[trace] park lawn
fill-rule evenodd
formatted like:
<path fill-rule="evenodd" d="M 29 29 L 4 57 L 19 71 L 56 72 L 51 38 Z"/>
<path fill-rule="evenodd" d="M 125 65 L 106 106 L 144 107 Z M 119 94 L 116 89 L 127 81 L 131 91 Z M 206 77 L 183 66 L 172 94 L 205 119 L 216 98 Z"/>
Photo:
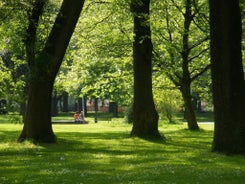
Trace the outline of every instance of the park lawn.
<path fill-rule="evenodd" d="M 23 125 L 17 124 L 0 124 L 0 184 L 7 184 L 17 183 L 46 184 L 121 184 L 185 184 L 245 184 L 245 156 L 228 156 L 210 152 L 211 148 L 213 129 L 213 124 L 200 124 L 202 130 L 198 132 L 192 132 L 186 129 L 186 125 L 182 124 L 169 125 L 160 123 L 159 130 L 166 136 L 166 141 L 153 141 L 129 137 L 131 125 L 113 121 L 109 123 L 105 122 L 84 124 L 61 125 L 57 124 L 53 125 L 54 131 L 58 138 L 58 144 L 45 144 L 35 145 L 29 142 L 21 143 L 23 144 L 16 143 L 16 139 L 20 133 Z"/>

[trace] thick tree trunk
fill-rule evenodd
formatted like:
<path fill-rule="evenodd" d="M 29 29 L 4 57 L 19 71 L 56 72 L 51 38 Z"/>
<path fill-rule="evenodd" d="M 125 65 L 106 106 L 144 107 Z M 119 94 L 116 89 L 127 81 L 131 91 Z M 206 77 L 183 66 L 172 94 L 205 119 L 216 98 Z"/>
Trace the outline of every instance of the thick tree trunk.
<path fill-rule="evenodd" d="M 39 54 L 35 54 L 35 39 L 38 22 L 38 19 L 42 12 L 39 8 L 39 4 L 45 1 L 41 0 L 35 0 L 34 7 L 29 22 L 28 33 L 32 36 L 26 40 L 28 63 L 31 71 L 29 93 L 26 117 L 26 120 L 21 134 L 18 141 L 22 141 L 26 139 L 32 140 L 36 142 L 55 142 L 56 140 L 52 130 L 51 119 L 51 103 L 53 84 L 57 73 L 59 69 L 71 37 L 78 19 L 83 6 L 84 0 L 63 0 L 63 2 L 47 41 L 41 53 Z"/>
<path fill-rule="evenodd" d="M 238 0 L 226 0 L 228 1 L 218 0 L 215 1 L 209 0 L 210 8 L 210 17 L 211 39 L 211 65 L 213 88 L 214 112 L 215 126 L 213 146 L 213 151 L 222 152 L 230 154 L 245 154 L 245 115 L 244 111 L 245 97 L 245 89 L 244 76 L 241 51 L 241 35 L 242 31 L 241 24 L 241 18 Z"/>
<path fill-rule="evenodd" d="M 149 138 L 159 138 L 161 137 L 158 130 L 158 114 L 155 108 L 152 91 L 152 51 L 151 32 L 149 22 L 149 7 L 150 1 L 146 0 L 136 1 L 132 0 L 131 5 L 131 10 L 134 16 L 134 32 L 135 34 L 133 46 L 134 72 L 134 93 L 133 116 L 134 118 L 133 123 L 133 127 L 131 133 L 132 136 L 135 136 Z"/>
<path fill-rule="evenodd" d="M 25 126 L 24 127 L 21 135 L 19 139 L 19 141 L 21 141 L 25 139 L 33 140 L 35 142 L 55 142 L 56 140 L 55 136 L 52 129 L 51 122 L 51 107 L 50 103 L 52 96 L 52 85 L 49 83 L 45 81 L 46 82 L 31 82 L 30 84 L 28 102 L 27 109 Z"/>

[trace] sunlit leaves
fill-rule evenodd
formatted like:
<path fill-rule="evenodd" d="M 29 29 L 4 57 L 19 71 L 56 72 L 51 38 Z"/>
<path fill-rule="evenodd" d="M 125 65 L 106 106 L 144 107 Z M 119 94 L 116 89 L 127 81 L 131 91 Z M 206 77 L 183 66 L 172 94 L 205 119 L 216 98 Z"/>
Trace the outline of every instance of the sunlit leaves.
<path fill-rule="evenodd" d="M 182 65 L 181 59 L 182 45 L 182 38 L 184 30 L 183 28 L 184 22 L 183 12 L 182 8 L 181 1 L 176 1 L 164 2 L 158 1 L 152 5 L 152 18 L 153 22 L 152 24 L 153 30 L 152 28 L 153 34 L 153 41 L 155 49 L 158 59 L 165 63 L 164 66 L 167 71 L 171 68 L 176 71 L 176 67 L 181 67 Z M 207 35 L 202 33 L 202 32 L 197 24 L 192 23 L 189 32 L 189 47 L 192 49 L 190 58 L 196 59 L 195 61 L 207 63 L 207 52 L 200 53 L 204 49 L 208 49 L 208 40 L 205 42 L 201 41 L 207 37 Z M 200 6 L 207 6 L 207 3 L 201 2 L 201 4 L 196 5 L 199 9 L 196 13 L 195 17 L 199 17 L 200 11 L 205 11 L 201 9 L 200 10 Z M 191 68 L 196 66 L 192 60 L 190 63 L 190 67 L 191 71 L 196 69 L 191 69 Z M 197 45 L 199 47 L 194 47 Z"/>
<path fill-rule="evenodd" d="M 191 19 L 187 21 L 185 6 L 186 0 L 180 1 L 171 0 L 173 1 L 155 1 L 152 5 L 152 35 L 154 47 L 154 71 L 161 71 L 166 74 L 166 76 L 174 82 L 177 88 L 181 84 L 184 75 L 190 75 L 190 81 L 194 80 L 205 68 L 210 63 L 209 58 L 209 39 L 208 10 L 208 6 L 207 2 L 202 0 L 196 1 L 191 1 Z M 190 26 L 187 31 L 185 26 L 190 20 Z M 183 54 L 188 52 L 187 59 L 184 59 Z M 208 81 L 208 75 L 204 78 Z"/>
<path fill-rule="evenodd" d="M 3 58 L 4 51 L 8 51 L 10 56 L 7 60 L 13 64 L 10 68 L 6 63 L 7 59 L 1 66 L 2 71 L 1 75 L 3 75 L 1 83 L 1 98 L 6 99 L 10 105 L 13 104 L 16 108 L 18 103 L 24 102 L 26 100 L 28 83 L 28 67 L 25 61 L 26 59 L 26 54 L 24 42 L 25 42 L 27 35 L 27 25 L 28 15 L 30 11 L 33 6 L 33 1 L 29 0 L 3 0 L 0 4 L 0 52 Z M 52 24 L 57 11 L 57 7 L 61 0 L 54 0 L 49 2 L 49 3 L 46 7 L 44 15 L 41 18 L 40 23 L 38 28 L 37 41 L 35 47 L 36 54 L 41 48 L 42 43 L 46 40 L 51 24 Z"/>
<path fill-rule="evenodd" d="M 81 15 L 80 20 L 73 35 L 66 57 L 66 61 L 72 65 L 69 66 L 65 63 L 62 67 L 59 78 L 63 76 L 63 83 L 65 87 L 69 92 L 77 97 L 85 95 L 90 98 L 108 98 L 122 103 L 127 104 L 132 95 L 132 61 L 131 57 L 132 51 L 132 18 L 129 13 L 129 7 L 124 2 L 118 1 L 86 1 L 84 9 Z"/>
<path fill-rule="evenodd" d="M 167 116 L 173 116 L 174 113 L 180 110 L 183 104 L 181 95 L 178 89 L 170 80 L 163 75 L 152 75 L 154 76 L 153 87 L 154 98 L 156 106 L 161 118 L 165 118 Z"/>

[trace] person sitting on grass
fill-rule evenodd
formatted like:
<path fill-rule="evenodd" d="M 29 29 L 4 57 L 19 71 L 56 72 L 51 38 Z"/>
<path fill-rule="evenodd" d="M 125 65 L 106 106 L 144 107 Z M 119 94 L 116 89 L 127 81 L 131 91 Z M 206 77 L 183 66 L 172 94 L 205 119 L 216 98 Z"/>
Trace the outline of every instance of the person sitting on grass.
<path fill-rule="evenodd" d="M 79 120 L 80 115 L 78 111 L 74 114 L 74 123 L 80 123 L 80 118 Z"/>

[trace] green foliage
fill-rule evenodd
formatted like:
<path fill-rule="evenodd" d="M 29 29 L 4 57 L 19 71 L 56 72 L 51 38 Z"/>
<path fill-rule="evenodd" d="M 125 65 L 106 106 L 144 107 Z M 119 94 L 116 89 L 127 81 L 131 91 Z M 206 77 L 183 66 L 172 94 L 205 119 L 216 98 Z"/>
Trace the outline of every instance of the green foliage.
<path fill-rule="evenodd" d="M 3 58 L 5 53 L 3 52 L 1 53 L 0 54 L 0 69 L 1 67 L 0 76 L 0 87 L 1 85 L 0 94 L 0 99 L 4 99 L 7 100 L 7 111 L 17 111 L 19 107 L 18 104 L 24 101 L 25 100 L 24 96 L 26 83 L 25 71 L 25 67 L 23 67 L 22 61 L 10 56 L 10 58 L 6 59 L 8 60 L 4 62 L 2 58 Z M 9 65 L 8 66 L 7 62 L 11 62 L 13 64 Z"/>
<path fill-rule="evenodd" d="M 17 113 L 19 112 L 15 112 L 13 113 L 9 113 L 4 115 L 0 115 L 0 124 L 11 124 L 9 123 L 14 124 L 22 124 L 23 122 L 23 117 L 19 114 Z"/>
<path fill-rule="evenodd" d="M 19 104 L 25 102 L 27 97 L 28 79 L 28 73 L 29 75 L 28 67 L 26 63 L 26 58 L 24 41 L 26 40 L 27 18 L 28 13 L 32 7 L 32 1 L 26 0 L 19 0 L 15 1 L 9 0 L 5 0 L 0 3 L 0 20 L 2 20 L 0 24 L 0 69 L 1 67 L 0 76 L 1 76 L 0 81 L 1 86 L 0 93 L 0 98 L 7 100 L 8 104 L 8 110 L 13 111 L 18 111 L 19 107 Z M 42 43 L 46 40 L 49 31 L 53 22 L 54 16 L 56 15 L 58 2 L 61 0 L 56 0 L 49 3 L 49 6 L 46 7 L 44 15 L 41 17 L 40 24 L 38 30 L 37 43 L 35 49 L 37 54 L 41 48 Z M 11 62 L 11 65 L 7 64 Z"/>
<path fill-rule="evenodd" d="M 81 15 L 80 20 L 73 35 L 69 48 L 67 52 L 65 61 L 56 80 L 56 86 L 58 86 L 71 94 L 76 98 L 81 97 L 85 95 L 89 98 L 108 98 L 112 101 L 116 101 L 123 105 L 127 105 L 130 101 L 132 97 L 132 64 L 131 53 L 132 55 L 131 40 L 132 19 L 128 14 L 129 10 L 125 9 L 125 3 L 117 1 L 113 2 L 106 1 L 100 2 L 87 1 L 85 5 L 84 10 Z"/>
<path fill-rule="evenodd" d="M 184 125 L 164 125 L 159 128 L 164 134 L 167 139 L 166 142 L 157 142 L 128 137 L 132 125 L 113 122 L 109 123 L 108 122 L 95 124 L 94 123 L 83 125 L 54 125 L 54 130 L 58 138 L 59 144 L 46 144 L 34 145 L 28 142 L 22 144 L 16 143 L 16 138 L 22 127 L 21 125 L 7 124 L 0 124 L 0 183 L 81 183 L 108 184 L 108 181 L 113 184 L 124 183 L 131 183 L 140 184 L 144 183 L 151 184 L 173 183 L 180 184 L 186 183 L 193 184 L 199 183 L 206 184 L 214 183 L 235 184 L 240 184 L 244 182 L 245 174 L 245 156 L 226 156 L 210 152 L 212 142 L 213 126 L 209 124 L 201 125 L 202 130 L 198 132 L 193 132 L 186 130 Z"/>
<path fill-rule="evenodd" d="M 185 14 L 185 5 L 186 1 L 153 1 L 155 2 L 152 6 L 152 38 L 154 46 L 154 70 L 164 73 L 169 79 L 173 81 L 176 87 L 180 87 L 182 80 L 183 76 L 190 75 L 191 80 L 195 80 L 201 71 L 210 63 L 209 58 L 209 44 L 208 40 L 209 36 L 208 13 L 208 5 L 206 1 L 201 0 L 199 1 L 193 1 L 191 9 L 193 17 L 192 17 L 189 30 L 185 30 L 185 20 L 188 19 L 184 16 Z M 183 60 L 183 53 L 187 52 L 183 46 L 186 46 L 188 50 L 189 54 L 186 61 Z M 208 80 L 211 77 L 207 75 L 205 76 Z M 185 40 L 184 36 L 188 36 L 188 40 Z M 187 41 L 187 43 L 183 41 Z"/>
<path fill-rule="evenodd" d="M 10 117 L 9 120 L 10 123 L 18 124 L 22 124 L 23 122 L 23 117 L 21 115 L 17 114 L 12 114 L 8 117 Z"/>
<path fill-rule="evenodd" d="M 167 118 L 169 123 L 175 123 L 175 121 L 174 114 L 182 109 L 183 104 L 181 95 L 178 89 L 174 88 L 176 87 L 165 77 L 164 79 L 164 75 L 160 75 L 162 76 L 154 76 L 154 96 L 156 107 L 161 119 L 165 119 Z"/>
<path fill-rule="evenodd" d="M 212 82 L 210 76 L 211 76 L 210 72 L 211 72 L 210 70 L 208 71 L 199 77 L 198 76 L 197 80 L 193 81 L 192 86 L 192 92 L 198 94 L 199 98 L 204 102 L 205 102 L 205 106 L 206 110 L 212 110 L 213 108 L 212 90 Z"/>
<path fill-rule="evenodd" d="M 133 76 L 132 61 L 133 22 L 132 15 L 129 8 L 129 1 L 114 0 L 116 1 L 86 1 L 85 6 L 74 34 L 58 77 L 55 84 L 56 93 L 60 94 L 64 91 L 66 91 L 75 98 L 85 95 L 89 97 L 109 98 L 114 101 L 118 101 L 121 105 L 128 105 L 132 100 L 132 91 L 133 87 L 132 80 Z M 181 26 L 183 22 L 182 13 L 184 9 L 184 1 L 180 1 L 164 2 L 156 0 L 152 2 L 151 10 L 152 14 L 151 18 L 153 43 L 155 48 L 155 58 L 154 63 L 155 69 L 159 70 L 156 64 L 160 62 L 158 56 L 160 56 L 160 60 L 164 60 L 164 72 L 171 71 L 180 72 L 181 65 L 180 59 L 181 41 L 180 37 L 183 33 Z M 12 53 L 12 58 L 14 63 L 18 62 L 23 64 L 25 59 L 25 54 L 23 42 L 26 36 L 27 16 L 26 11 L 29 11 L 32 6 L 30 1 L 26 0 L 10 1 L 3 0 L 0 5 L 1 12 L 0 17 L 3 22 L 0 27 L 0 50 L 5 49 L 9 49 Z M 38 28 L 38 32 L 36 50 L 40 50 L 48 35 L 58 10 L 61 0 L 56 0 L 48 2 L 43 15 L 40 20 L 40 24 Z M 207 7 L 204 1 L 197 1 L 193 8 L 198 10 L 198 16 L 195 16 L 195 24 L 193 24 L 191 34 L 191 44 L 195 46 L 196 40 L 200 40 L 202 32 L 207 33 L 209 29 L 202 29 L 208 27 L 206 23 Z M 16 82 L 10 81 L 13 79 L 9 78 L 7 84 L 12 84 L 17 87 L 14 94 L 21 93 L 16 97 L 18 100 L 23 99 L 23 87 L 25 86 L 23 78 Z M 197 59 L 199 65 L 208 61 L 205 54 L 201 54 Z M 197 70 L 195 68 L 196 64 L 192 61 L 190 64 L 193 76 Z M 171 63 L 170 57 L 169 53 L 175 53 L 175 64 Z M 1 90 L 2 97 L 8 94 L 14 95 L 6 90 Z M 10 74 L 1 72 L 5 81 Z M 199 51 L 199 49 L 193 49 L 192 54 L 194 57 Z M 13 89 L 6 84 L 3 89 Z M 169 39 L 169 34 L 172 34 L 172 40 Z M 206 48 L 205 43 L 201 47 Z M 16 64 L 16 69 L 19 65 L 20 64 Z"/>
<path fill-rule="evenodd" d="M 124 109 L 125 122 L 126 121 L 128 123 L 133 123 L 133 105 L 132 104 L 128 106 Z"/>

